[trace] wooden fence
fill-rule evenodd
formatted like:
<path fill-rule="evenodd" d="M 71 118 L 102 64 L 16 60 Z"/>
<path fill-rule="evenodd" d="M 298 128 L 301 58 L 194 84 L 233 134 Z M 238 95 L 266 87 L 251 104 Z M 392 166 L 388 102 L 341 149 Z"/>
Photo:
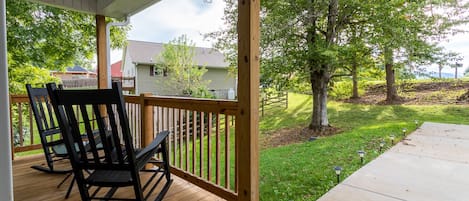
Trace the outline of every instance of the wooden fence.
<path fill-rule="evenodd" d="M 288 108 L 288 92 L 286 91 L 280 91 L 282 92 L 268 93 L 264 92 L 261 94 L 263 94 L 260 100 L 260 108 L 261 116 L 264 116 L 265 111 L 276 107 L 283 107 Z"/>
<path fill-rule="evenodd" d="M 95 78 L 89 78 L 87 79 L 76 79 L 66 80 L 62 80 L 63 87 L 66 88 L 97 88 L 97 79 Z"/>

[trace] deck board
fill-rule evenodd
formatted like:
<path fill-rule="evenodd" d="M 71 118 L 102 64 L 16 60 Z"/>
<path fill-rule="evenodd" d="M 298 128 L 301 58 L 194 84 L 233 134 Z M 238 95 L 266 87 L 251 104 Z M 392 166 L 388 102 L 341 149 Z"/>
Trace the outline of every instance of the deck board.
<path fill-rule="evenodd" d="M 39 155 L 34 156 L 18 157 L 13 161 L 14 192 L 15 200 L 28 201 L 46 200 L 51 201 L 69 201 L 80 200 L 80 196 L 75 184 L 69 199 L 65 199 L 65 195 L 71 179 L 67 179 L 66 183 L 59 188 L 56 187 L 65 176 L 62 174 L 48 174 L 30 168 L 30 166 L 44 163 L 43 156 Z M 198 187 L 176 176 L 172 175 L 173 183 L 165 197 L 164 201 L 182 201 L 191 200 L 210 201 L 225 200 L 218 197 L 213 194 Z M 132 188 L 124 188 L 115 193 L 124 197 L 133 197 L 133 193 Z M 63 161 L 60 166 L 67 169 L 68 161 Z M 153 200 L 156 196 L 158 190 L 157 188 L 149 200 Z M 145 182 L 148 174 L 143 173 L 142 178 Z"/>

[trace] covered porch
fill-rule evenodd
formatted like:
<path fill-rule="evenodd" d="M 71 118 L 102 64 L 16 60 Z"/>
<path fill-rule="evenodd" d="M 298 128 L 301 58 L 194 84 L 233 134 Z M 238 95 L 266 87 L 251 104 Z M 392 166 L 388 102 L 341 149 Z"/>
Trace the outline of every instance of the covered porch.
<path fill-rule="evenodd" d="M 148 94 L 126 97 L 129 118 L 133 127 L 135 147 L 144 147 L 150 143 L 156 132 L 163 130 L 171 130 L 170 143 L 171 173 L 177 177 L 165 200 L 258 200 L 258 113 L 259 79 L 259 1 L 245 1 L 239 0 L 238 37 L 238 93 L 237 101 L 225 101 L 155 97 Z M 8 64 L 6 50 L 6 21 L 5 0 L 0 0 L 0 81 L 0 152 L 0 200 L 42 200 L 37 196 L 45 196 L 46 200 L 64 200 L 65 189 L 55 187 L 64 175 L 49 175 L 35 171 L 29 168 L 33 163 L 40 163 L 41 158 L 17 157 L 13 160 L 13 152 L 40 149 L 39 141 L 30 135 L 30 144 L 13 147 L 12 126 L 11 109 L 12 104 L 23 104 L 20 96 L 17 103 L 8 93 Z M 105 17 L 125 18 L 160 1 L 158 0 L 133 1 L 117 0 L 74 0 L 66 1 L 32 0 L 32 1 L 52 6 L 96 15 L 97 56 L 98 60 L 98 88 L 106 88 L 110 85 L 109 54 L 109 42 L 106 37 L 110 24 L 106 24 Z M 71 196 L 79 196 L 75 189 Z M 22 106 L 15 108 L 21 110 Z"/>

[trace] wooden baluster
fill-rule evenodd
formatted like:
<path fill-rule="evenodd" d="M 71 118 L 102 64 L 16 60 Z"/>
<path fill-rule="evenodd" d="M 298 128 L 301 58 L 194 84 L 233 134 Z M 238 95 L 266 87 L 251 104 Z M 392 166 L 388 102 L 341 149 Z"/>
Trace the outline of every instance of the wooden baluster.
<path fill-rule="evenodd" d="M 215 167 L 216 173 L 216 184 L 219 185 L 220 185 L 221 181 L 220 172 L 220 157 L 221 159 L 220 140 L 220 114 L 217 113 L 216 116 L 216 134 L 215 132 L 216 138 L 215 136 L 216 144 L 216 169 Z"/>
<path fill-rule="evenodd" d="M 23 134 L 24 136 L 23 129 L 23 123 L 22 118 L 23 120 L 22 113 L 22 103 L 18 103 L 18 129 L 20 144 L 20 146 L 24 146 L 24 138 Z"/>
<path fill-rule="evenodd" d="M 186 116 L 185 124 L 186 128 L 185 129 L 186 140 L 185 147 L 185 153 L 186 151 L 185 157 L 186 161 L 185 168 L 186 171 L 189 171 L 189 143 L 190 131 L 189 133 L 190 127 L 190 115 L 189 110 L 185 110 L 185 118 Z"/>
<path fill-rule="evenodd" d="M 30 136 L 30 144 L 33 145 L 34 145 L 34 128 L 33 117 L 34 119 L 31 106 L 30 104 L 28 108 L 29 114 L 29 120 Z"/>
<path fill-rule="evenodd" d="M 230 137 L 229 120 L 229 116 L 225 114 L 225 187 L 228 189 L 230 189 Z"/>
<path fill-rule="evenodd" d="M 234 190 L 237 194 L 238 192 L 238 179 L 237 175 L 238 169 L 238 157 L 236 155 L 238 152 L 238 146 L 236 144 L 237 143 L 236 138 L 236 132 L 234 133 L 235 137 L 235 143 L 234 149 L 235 147 L 234 154 L 235 152 L 234 160 L 235 158 L 234 169 L 234 177 L 235 181 L 234 185 L 235 184 Z M 230 118 L 233 119 L 231 120 L 235 119 L 235 116 L 234 116 Z"/>
<path fill-rule="evenodd" d="M 205 128 L 204 119 L 204 112 L 200 112 L 200 126 L 199 124 L 200 131 L 199 144 L 200 142 L 199 151 L 199 170 L 200 168 L 199 175 L 201 177 L 203 177 L 204 156 L 204 126 Z"/>
<path fill-rule="evenodd" d="M 208 132 L 207 137 L 207 180 L 210 181 L 211 181 L 212 176 L 211 178 L 212 173 L 211 168 L 211 151 L 212 153 L 211 147 L 212 129 L 212 114 L 210 111 L 208 114 L 208 123 L 207 128 Z"/>
<path fill-rule="evenodd" d="M 197 115 L 196 111 L 192 111 L 192 173 L 195 174 L 196 174 L 196 148 L 197 130 L 196 124 L 197 120 Z"/>
<path fill-rule="evenodd" d="M 174 157 L 172 161 L 171 159 L 172 149 L 173 146 L 172 145 L 173 136 L 174 136 L 170 129 L 169 108 L 165 106 L 163 115 L 164 115 L 163 119 L 164 123 L 164 130 L 168 130 L 170 133 L 168 136 L 168 156 L 169 164 L 174 166 Z"/>
<path fill-rule="evenodd" d="M 177 136 L 176 121 L 175 108 L 172 108 L 171 111 L 172 118 L 171 116 L 172 121 L 171 124 L 171 129 L 173 133 L 173 139 L 174 143 L 173 150 L 173 156 L 174 166 L 179 167 L 181 167 L 176 165 L 177 160 L 176 156 L 177 148 L 178 147 L 177 144 L 178 139 L 177 138 L 178 134 Z"/>
<path fill-rule="evenodd" d="M 183 154 L 182 156 L 183 150 L 183 124 L 182 109 L 178 109 L 179 113 L 178 112 L 179 120 L 178 126 L 179 130 L 179 164 L 180 164 L 179 168 L 183 169 Z"/>

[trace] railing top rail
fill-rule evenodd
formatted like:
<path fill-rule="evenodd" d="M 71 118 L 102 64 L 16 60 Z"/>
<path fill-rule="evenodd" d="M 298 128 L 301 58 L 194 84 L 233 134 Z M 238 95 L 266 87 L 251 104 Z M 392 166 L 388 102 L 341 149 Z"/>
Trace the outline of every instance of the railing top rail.
<path fill-rule="evenodd" d="M 14 94 L 10 95 L 10 102 L 13 103 L 29 103 L 29 100 L 27 95 L 22 94 L 18 95 L 17 94 L 13 95 Z"/>
<path fill-rule="evenodd" d="M 125 102 L 131 103 L 140 104 L 143 98 L 145 105 L 149 105 L 167 107 L 184 109 L 188 109 L 197 111 L 212 112 L 218 113 L 225 114 L 235 115 L 238 107 L 238 102 L 230 100 L 210 99 L 193 98 L 183 97 L 154 96 L 146 96 L 144 97 L 140 96 L 136 96 L 129 95 L 125 96 Z"/>

